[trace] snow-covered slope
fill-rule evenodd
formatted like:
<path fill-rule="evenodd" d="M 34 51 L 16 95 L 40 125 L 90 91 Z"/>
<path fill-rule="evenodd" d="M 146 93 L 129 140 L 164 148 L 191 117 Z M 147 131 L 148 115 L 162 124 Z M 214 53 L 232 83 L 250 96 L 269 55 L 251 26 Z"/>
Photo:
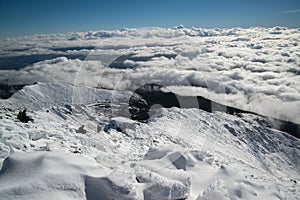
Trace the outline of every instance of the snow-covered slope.
<path fill-rule="evenodd" d="M 99 103 L 110 102 L 118 102 L 119 104 L 124 102 L 128 102 L 130 97 L 133 93 L 124 91 L 115 92 L 117 91 L 108 90 L 86 87 L 74 86 L 69 84 L 55 83 L 37 83 L 33 85 L 26 86 L 21 90 L 17 92 L 8 100 L 1 100 L 1 108 L 9 108 L 13 110 L 18 109 L 39 110 L 43 108 L 50 108 L 54 106 L 71 105 L 71 104 L 82 105 L 87 105 Z"/>
<path fill-rule="evenodd" d="M 126 117 L 117 117 L 124 109 L 130 93 L 108 91 L 67 85 L 38 83 L 24 88 L 8 99 L 0 101 L 0 152 L 2 167 L 0 174 L 0 199 L 166 199 L 288 199 L 300 199 L 300 141 L 282 132 L 268 128 L 263 119 L 253 115 L 234 116 L 219 112 L 209 113 L 197 109 L 163 108 L 158 110 L 147 123 L 136 122 Z M 26 124 L 16 120 L 17 111 L 24 108 L 28 108 L 28 115 L 35 120 Z"/>

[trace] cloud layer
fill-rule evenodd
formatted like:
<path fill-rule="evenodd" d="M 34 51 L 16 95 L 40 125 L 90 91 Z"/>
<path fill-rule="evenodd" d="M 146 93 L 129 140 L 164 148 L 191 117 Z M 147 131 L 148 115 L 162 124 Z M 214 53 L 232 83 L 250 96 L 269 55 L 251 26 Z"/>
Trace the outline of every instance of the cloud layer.
<path fill-rule="evenodd" d="M 300 123 L 300 30 L 281 27 L 267 28 L 249 28 L 217 29 L 185 28 L 181 26 L 172 28 L 125 29 L 113 31 L 103 31 L 83 33 L 74 33 L 51 35 L 42 35 L 19 38 L 13 38 L 2 40 L 0 46 L 0 65 L 3 58 L 13 58 L 17 56 L 58 55 L 54 59 L 37 62 L 19 70 L 1 70 L 0 82 L 9 84 L 20 83 L 31 83 L 36 81 L 45 82 L 66 82 L 71 84 L 122 90 L 134 90 L 147 83 L 158 83 L 166 86 L 180 94 L 193 95 L 200 95 L 236 107 L 295 122 Z M 107 67 L 117 58 L 126 55 L 132 56 L 122 61 L 125 67 L 119 69 Z M 71 59 L 70 55 L 84 55 L 85 59 Z M 170 57 L 163 55 L 177 55 Z"/>

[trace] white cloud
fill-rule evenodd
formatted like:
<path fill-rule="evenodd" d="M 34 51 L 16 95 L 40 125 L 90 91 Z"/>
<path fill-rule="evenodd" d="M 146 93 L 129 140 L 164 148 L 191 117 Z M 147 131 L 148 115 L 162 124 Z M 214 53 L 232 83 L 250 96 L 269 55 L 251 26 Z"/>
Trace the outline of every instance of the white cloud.
<path fill-rule="evenodd" d="M 284 12 L 286 13 L 299 13 L 300 11 L 300 9 L 295 9 L 297 10 L 290 10 Z"/>
<path fill-rule="evenodd" d="M 1 71 L 0 82 L 19 83 L 31 83 L 35 81 L 66 82 L 78 85 L 97 86 L 112 89 L 135 89 L 147 83 L 158 83 L 165 85 L 186 86 L 181 92 L 187 93 L 187 86 L 193 88 L 193 92 L 226 104 L 272 116 L 279 117 L 300 123 L 300 113 L 299 109 L 300 97 L 300 81 L 298 71 L 300 63 L 300 30 L 281 27 L 263 28 L 257 28 L 244 29 L 240 28 L 228 29 L 173 28 L 169 29 L 158 28 L 136 29 L 128 29 L 112 31 L 103 31 L 84 33 L 75 33 L 35 36 L 23 38 L 14 38 L 1 41 L 1 56 L 5 56 L 49 54 L 57 54 L 58 58 L 39 62 L 17 71 L 11 70 Z M 134 53 L 136 57 L 151 56 L 159 54 L 176 54 L 176 58 L 169 58 L 161 56 L 150 59 L 134 61 L 129 58 L 126 61 L 133 69 L 118 69 L 106 67 L 119 56 L 130 54 Z M 75 54 L 81 55 L 88 52 L 86 60 L 72 59 L 65 58 Z"/>

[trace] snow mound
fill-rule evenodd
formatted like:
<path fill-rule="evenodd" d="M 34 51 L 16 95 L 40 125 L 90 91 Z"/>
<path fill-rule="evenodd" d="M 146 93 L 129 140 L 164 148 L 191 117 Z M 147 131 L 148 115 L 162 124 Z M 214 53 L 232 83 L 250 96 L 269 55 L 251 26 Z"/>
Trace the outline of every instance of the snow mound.
<path fill-rule="evenodd" d="M 149 195 L 150 199 L 184 199 L 190 197 L 201 199 L 206 199 L 210 200 L 215 199 L 256 199 L 260 197 L 264 197 L 264 199 L 281 199 L 282 196 L 276 184 L 253 181 L 248 180 L 237 173 L 221 164 L 213 155 L 203 151 L 190 150 L 185 151 L 178 146 L 172 146 L 179 150 L 175 151 L 171 151 L 167 148 L 162 148 L 154 150 L 150 149 L 145 158 L 149 159 L 149 156 L 154 154 L 156 155 L 149 160 L 144 160 L 139 162 L 139 164 L 147 169 L 144 173 L 138 174 L 136 179 L 140 182 L 146 182 L 148 183 L 163 176 L 176 181 L 176 183 L 171 183 L 172 187 L 168 188 L 162 184 L 152 186 L 144 191 L 144 195 Z"/>
<path fill-rule="evenodd" d="M 39 153 L 15 153 L 6 158 L 3 164 L 3 166 L 0 172 L 0 199 L 80 199 L 84 199 L 87 195 L 86 191 L 89 191 L 89 181 L 91 177 L 103 175 L 108 172 L 104 169 L 99 167 L 96 162 L 77 156 L 59 153 L 48 152 L 48 153 L 41 152 Z"/>

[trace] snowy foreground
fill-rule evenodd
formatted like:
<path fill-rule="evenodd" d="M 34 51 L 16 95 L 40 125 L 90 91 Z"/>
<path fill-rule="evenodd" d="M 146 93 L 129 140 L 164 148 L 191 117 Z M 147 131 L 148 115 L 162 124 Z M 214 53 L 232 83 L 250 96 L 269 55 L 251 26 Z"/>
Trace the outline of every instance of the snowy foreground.
<path fill-rule="evenodd" d="M 49 84 L 39 83 L 24 88 L 8 99 L 0 101 L 0 154 L 2 168 L 0 172 L 0 199 L 90 199 L 183 199 L 220 200 L 225 199 L 271 199 L 300 199 L 300 141 L 284 133 L 267 127 L 267 121 L 253 115 L 234 116 L 219 112 L 209 113 L 196 109 L 158 109 L 147 123 L 136 122 L 127 117 L 126 104 L 132 93 L 71 86 L 67 84 Z M 15 119 L 18 111 L 26 107 L 28 115 L 33 118 L 34 122 L 22 123 Z"/>

